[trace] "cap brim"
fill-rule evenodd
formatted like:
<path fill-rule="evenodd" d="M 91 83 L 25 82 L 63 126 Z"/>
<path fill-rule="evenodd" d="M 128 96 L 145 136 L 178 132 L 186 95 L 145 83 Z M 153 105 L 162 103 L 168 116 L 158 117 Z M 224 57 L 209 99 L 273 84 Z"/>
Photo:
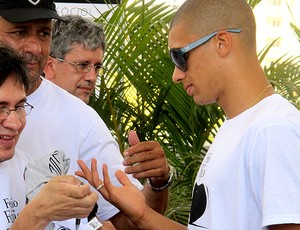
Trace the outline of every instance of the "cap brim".
<path fill-rule="evenodd" d="M 53 10 L 41 8 L 30 8 L 32 9 L 26 8 L 20 8 L 18 9 L 11 9 L 1 10 L 0 13 L 1 16 L 8 21 L 13 22 L 22 22 L 39 19 L 58 19 L 62 20 L 62 18 Z"/>

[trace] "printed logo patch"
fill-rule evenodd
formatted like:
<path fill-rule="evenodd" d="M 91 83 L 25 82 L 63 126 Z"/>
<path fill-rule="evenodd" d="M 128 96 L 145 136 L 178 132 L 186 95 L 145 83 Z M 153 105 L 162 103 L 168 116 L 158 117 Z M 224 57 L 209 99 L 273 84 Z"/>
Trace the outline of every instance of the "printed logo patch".
<path fill-rule="evenodd" d="M 42 0 L 28 0 L 31 4 L 35 5 L 40 4 L 38 3 Z"/>

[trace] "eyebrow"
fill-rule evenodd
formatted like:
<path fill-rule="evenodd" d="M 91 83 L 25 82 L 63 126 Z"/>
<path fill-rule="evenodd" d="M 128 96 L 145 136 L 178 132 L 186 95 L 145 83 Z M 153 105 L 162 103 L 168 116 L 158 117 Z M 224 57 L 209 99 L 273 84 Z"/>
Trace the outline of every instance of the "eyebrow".
<path fill-rule="evenodd" d="M 91 62 L 83 60 L 81 61 L 75 61 L 76 63 L 83 64 L 91 64 Z M 97 62 L 93 65 L 103 65 L 103 61 L 101 64 L 101 62 Z"/>
<path fill-rule="evenodd" d="M 6 101 L 0 101 L 0 106 L 6 106 L 10 104 L 10 102 Z M 20 100 L 20 101 L 16 103 L 16 105 L 20 103 L 28 101 L 27 100 L 27 99 L 25 96 L 24 98 Z"/>
<path fill-rule="evenodd" d="M 22 23 L 14 24 L 14 28 L 16 29 L 20 29 L 27 30 L 32 28 L 32 25 L 28 24 L 27 25 L 25 21 L 24 23 Z M 52 30 L 51 26 L 45 25 L 40 25 L 36 28 L 39 30 L 46 30 L 51 32 Z"/>

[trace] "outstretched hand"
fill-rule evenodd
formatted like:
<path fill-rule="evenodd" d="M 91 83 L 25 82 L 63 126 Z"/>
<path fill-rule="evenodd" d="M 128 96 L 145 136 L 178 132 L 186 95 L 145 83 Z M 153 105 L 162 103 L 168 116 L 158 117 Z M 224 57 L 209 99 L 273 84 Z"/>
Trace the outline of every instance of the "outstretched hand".
<path fill-rule="evenodd" d="M 97 189 L 98 186 L 102 184 L 102 180 L 99 177 L 99 175 L 97 165 L 97 160 L 93 158 L 91 160 L 91 171 L 88 167 L 82 160 L 78 160 L 77 162 L 80 167 L 82 171 L 76 171 L 75 174 L 76 175 L 81 177 L 87 180 L 93 187 Z"/>
<path fill-rule="evenodd" d="M 82 171 L 77 171 L 75 174 L 86 179 L 93 187 L 97 189 L 106 200 L 114 205 L 124 213 L 133 223 L 137 224 L 144 219 L 145 213 L 148 207 L 146 203 L 145 198 L 141 191 L 134 185 L 130 181 L 126 174 L 122 171 L 118 169 L 115 173 L 115 176 L 121 184 L 121 187 L 117 187 L 112 184 L 108 172 L 108 166 L 104 163 L 102 167 L 103 173 L 103 181 L 99 178 L 96 159 L 93 158 L 91 162 L 91 171 L 83 161 L 79 160 L 78 163 Z M 103 187 L 101 186 L 103 183 Z"/>

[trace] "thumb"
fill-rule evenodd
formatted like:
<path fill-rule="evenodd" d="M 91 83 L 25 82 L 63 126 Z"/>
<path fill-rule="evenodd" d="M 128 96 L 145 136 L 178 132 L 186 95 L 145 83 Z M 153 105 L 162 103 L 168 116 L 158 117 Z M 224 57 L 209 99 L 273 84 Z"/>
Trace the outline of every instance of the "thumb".
<path fill-rule="evenodd" d="M 62 182 L 67 184 L 78 185 L 78 186 L 81 185 L 81 181 L 78 179 L 71 175 L 58 175 L 60 176 L 55 176 L 48 181 L 49 182 Z"/>
<path fill-rule="evenodd" d="M 139 137 L 138 137 L 136 132 L 132 130 L 130 130 L 128 134 L 128 139 L 130 147 L 131 146 L 133 146 L 139 143 L 140 142 Z"/>

